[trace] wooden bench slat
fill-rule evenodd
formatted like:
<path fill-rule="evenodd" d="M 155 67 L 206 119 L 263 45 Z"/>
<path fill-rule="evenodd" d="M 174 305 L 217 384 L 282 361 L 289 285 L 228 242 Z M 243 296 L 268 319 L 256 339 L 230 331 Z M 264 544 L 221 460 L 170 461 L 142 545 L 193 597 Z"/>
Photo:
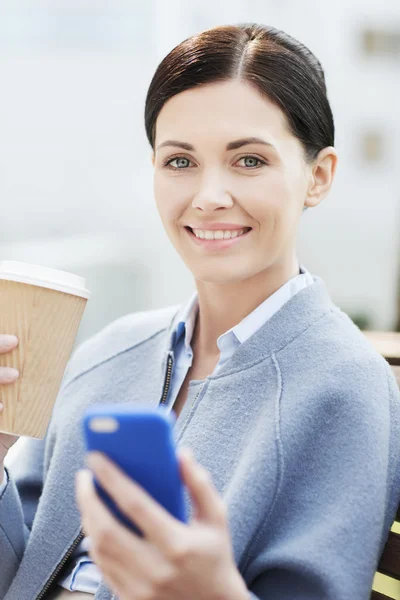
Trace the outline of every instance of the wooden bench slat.
<path fill-rule="evenodd" d="M 377 352 L 378 352 L 392 365 L 400 365 L 400 333 L 391 331 L 364 331 L 364 333 L 367 338 L 374 346 Z"/>
<path fill-rule="evenodd" d="M 400 580 L 400 535 L 394 532 L 390 532 L 379 563 L 378 571 L 384 574 L 397 579 Z"/>
<path fill-rule="evenodd" d="M 398 366 L 392 366 L 392 371 L 400 387 L 400 367 Z"/>
<path fill-rule="evenodd" d="M 393 598 L 387 596 L 379 592 L 375 591 L 373 591 L 370 598 L 372 599 L 370 600 L 393 600 Z"/>

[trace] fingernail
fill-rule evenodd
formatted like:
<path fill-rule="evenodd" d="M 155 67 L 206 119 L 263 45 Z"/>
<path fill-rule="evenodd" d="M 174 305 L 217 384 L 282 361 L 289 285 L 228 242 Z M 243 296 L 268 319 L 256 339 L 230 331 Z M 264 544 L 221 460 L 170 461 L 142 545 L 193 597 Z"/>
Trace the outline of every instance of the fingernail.
<path fill-rule="evenodd" d="M 1 334 L 0 335 L 0 346 L 7 347 L 11 347 L 15 345 L 18 341 L 18 339 L 15 335 Z"/>
<path fill-rule="evenodd" d="M 5 378 L 10 379 L 15 379 L 19 377 L 19 372 L 17 369 L 10 367 L 1 367 L 0 371 L 0 375 Z"/>

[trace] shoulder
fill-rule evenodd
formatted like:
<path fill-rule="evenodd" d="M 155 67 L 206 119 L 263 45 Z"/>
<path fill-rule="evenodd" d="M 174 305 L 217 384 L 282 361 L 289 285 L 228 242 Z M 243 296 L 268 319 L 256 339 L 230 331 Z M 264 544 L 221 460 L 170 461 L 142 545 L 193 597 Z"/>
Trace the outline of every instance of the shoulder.
<path fill-rule="evenodd" d="M 394 379 L 392 371 L 386 360 L 382 357 L 360 329 L 356 326 L 347 314 L 337 308 L 323 324 L 316 334 L 316 342 L 321 349 L 325 347 L 328 364 L 341 369 L 344 375 L 351 373 L 357 380 L 360 376 L 364 379 L 373 378 L 383 383 L 389 378 Z"/>
<path fill-rule="evenodd" d="M 175 305 L 160 309 L 131 313 L 123 316 L 110 323 L 77 347 L 72 356 L 65 371 L 63 384 L 66 385 L 81 374 L 123 352 L 142 344 L 168 329 L 181 305 Z"/>
<path fill-rule="evenodd" d="M 336 307 L 316 321 L 300 335 L 278 353 L 277 358 L 287 385 L 291 379 L 295 382 L 302 381 L 308 393 L 316 391 L 328 398 L 333 395 L 342 397 L 344 403 L 357 404 L 357 400 L 365 405 L 368 401 L 375 406 L 376 410 L 384 410 L 385 399 L 392 398 L 399 405 L 400 392 L 393 371 L 385 359 L 380 355 L 362 332 L 343 311 Z"/>
<path fill-rule="evenodd" d="M 394 477 L 394 473 L 400 463 L 400 391 L 391 367 L 347 316 L 338 309 L 327 313 L 288 345 L 276 354 L 276 365 L 280 372 L 279 407 L 279 433 L 287 460 L 296 461 L 296 455 L 310 452 L 326 453 L 328 448 L 333 458 L 348 461 L 359 452 L 360 447 L 364 449 L 364 464 L 372 461 L 372 457 L 380 456 L 382 460 L 390 460 L 390 477 Z"/>

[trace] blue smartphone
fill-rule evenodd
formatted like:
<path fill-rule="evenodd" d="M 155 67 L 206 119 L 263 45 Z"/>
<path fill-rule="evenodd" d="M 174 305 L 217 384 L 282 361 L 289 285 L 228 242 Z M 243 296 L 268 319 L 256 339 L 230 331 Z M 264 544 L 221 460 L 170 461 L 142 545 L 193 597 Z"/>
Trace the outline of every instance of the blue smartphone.
<path fill-rule="evenodd" d="M 131 478 L 141 486 L 159 503 L 175 517 L 183 522 L 188 522 L 184 496 L 184 486 L 180 476 L 178 460 L 176 455 L 173 428 L 176 419 L 174 412 L 168 412 L 165 406 L 152 407 L 122 404 L 104 404 L 87 408 L 83 418 L 84 437 L 87 451 L 99 451 L 105 454 L 113 461 Z M 142 536 L 140 529 L 118 509 L 117 505 L 94 478 L 94 483 L 99 496 L 118 520 L 135 533 Z"/>

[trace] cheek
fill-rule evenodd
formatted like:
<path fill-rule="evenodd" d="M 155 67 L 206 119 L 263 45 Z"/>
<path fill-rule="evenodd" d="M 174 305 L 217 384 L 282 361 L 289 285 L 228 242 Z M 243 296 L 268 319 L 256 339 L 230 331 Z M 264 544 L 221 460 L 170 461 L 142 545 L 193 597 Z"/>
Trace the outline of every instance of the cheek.
<path fill-rule="evenodd" d="M 157 208 L 163 224 L 167 231 L 173 233 L 177 228 L 177 222 L 181 217 L 186 207 L 185 197 L 173 183 L 161 177 L 154 177 L 154 196 Z"/>
<path fill-rule="evenodd" d="M 280 213 L 289 202 L 291 194 L 290 183 L 281 171 L 276 169 L 271 169 L 265 172 L 265 176 L 244 181 L 241 189 L 236 188 L 238 195 L 238 199 L 242 198 L 245 202 L 248 212 L 253 214 L 256 219 L 265 220 L 272 213 Z"/>
<path fill-rule="evenodd" d="M 262 193 L 258 195 L 258 202 L 254 206 L 254 214 L 255 218 L 263 221 L 275 221 L 275 225 L 285 228 L 298 213 L 299 205 L 303 195 L 304 181 L 299 177 L 293 177 L 293 174 L 281 173 L 272 174 L 265 183 Z"/>
<path fill-rule="evenodd" d="M 247 201 L 242 204 L 246 211 L 259 226 L 264 233 L 273 231 L 278 223 L 284 219 L 285 208 L 287 204 L 286 200 L 282 197 L 282 193 L 278 193 L 278 190 L 268 185 L 265 190 L 259 191 L 248 197 Z"/>
<path fill-rule="evenodd" d="M 250 197 L 246 203 L 246 210 L 257 224 L 259 229 L 258 234 L 254 237 L 255 247 L 258 245 L 262 246 L 267 256 L 269 252 L 279 248 L 291 239 L 298 220 L 298 202 L 290 187 L 282 177 L 270 179 L 262 190 L 259 190 Z"/>

